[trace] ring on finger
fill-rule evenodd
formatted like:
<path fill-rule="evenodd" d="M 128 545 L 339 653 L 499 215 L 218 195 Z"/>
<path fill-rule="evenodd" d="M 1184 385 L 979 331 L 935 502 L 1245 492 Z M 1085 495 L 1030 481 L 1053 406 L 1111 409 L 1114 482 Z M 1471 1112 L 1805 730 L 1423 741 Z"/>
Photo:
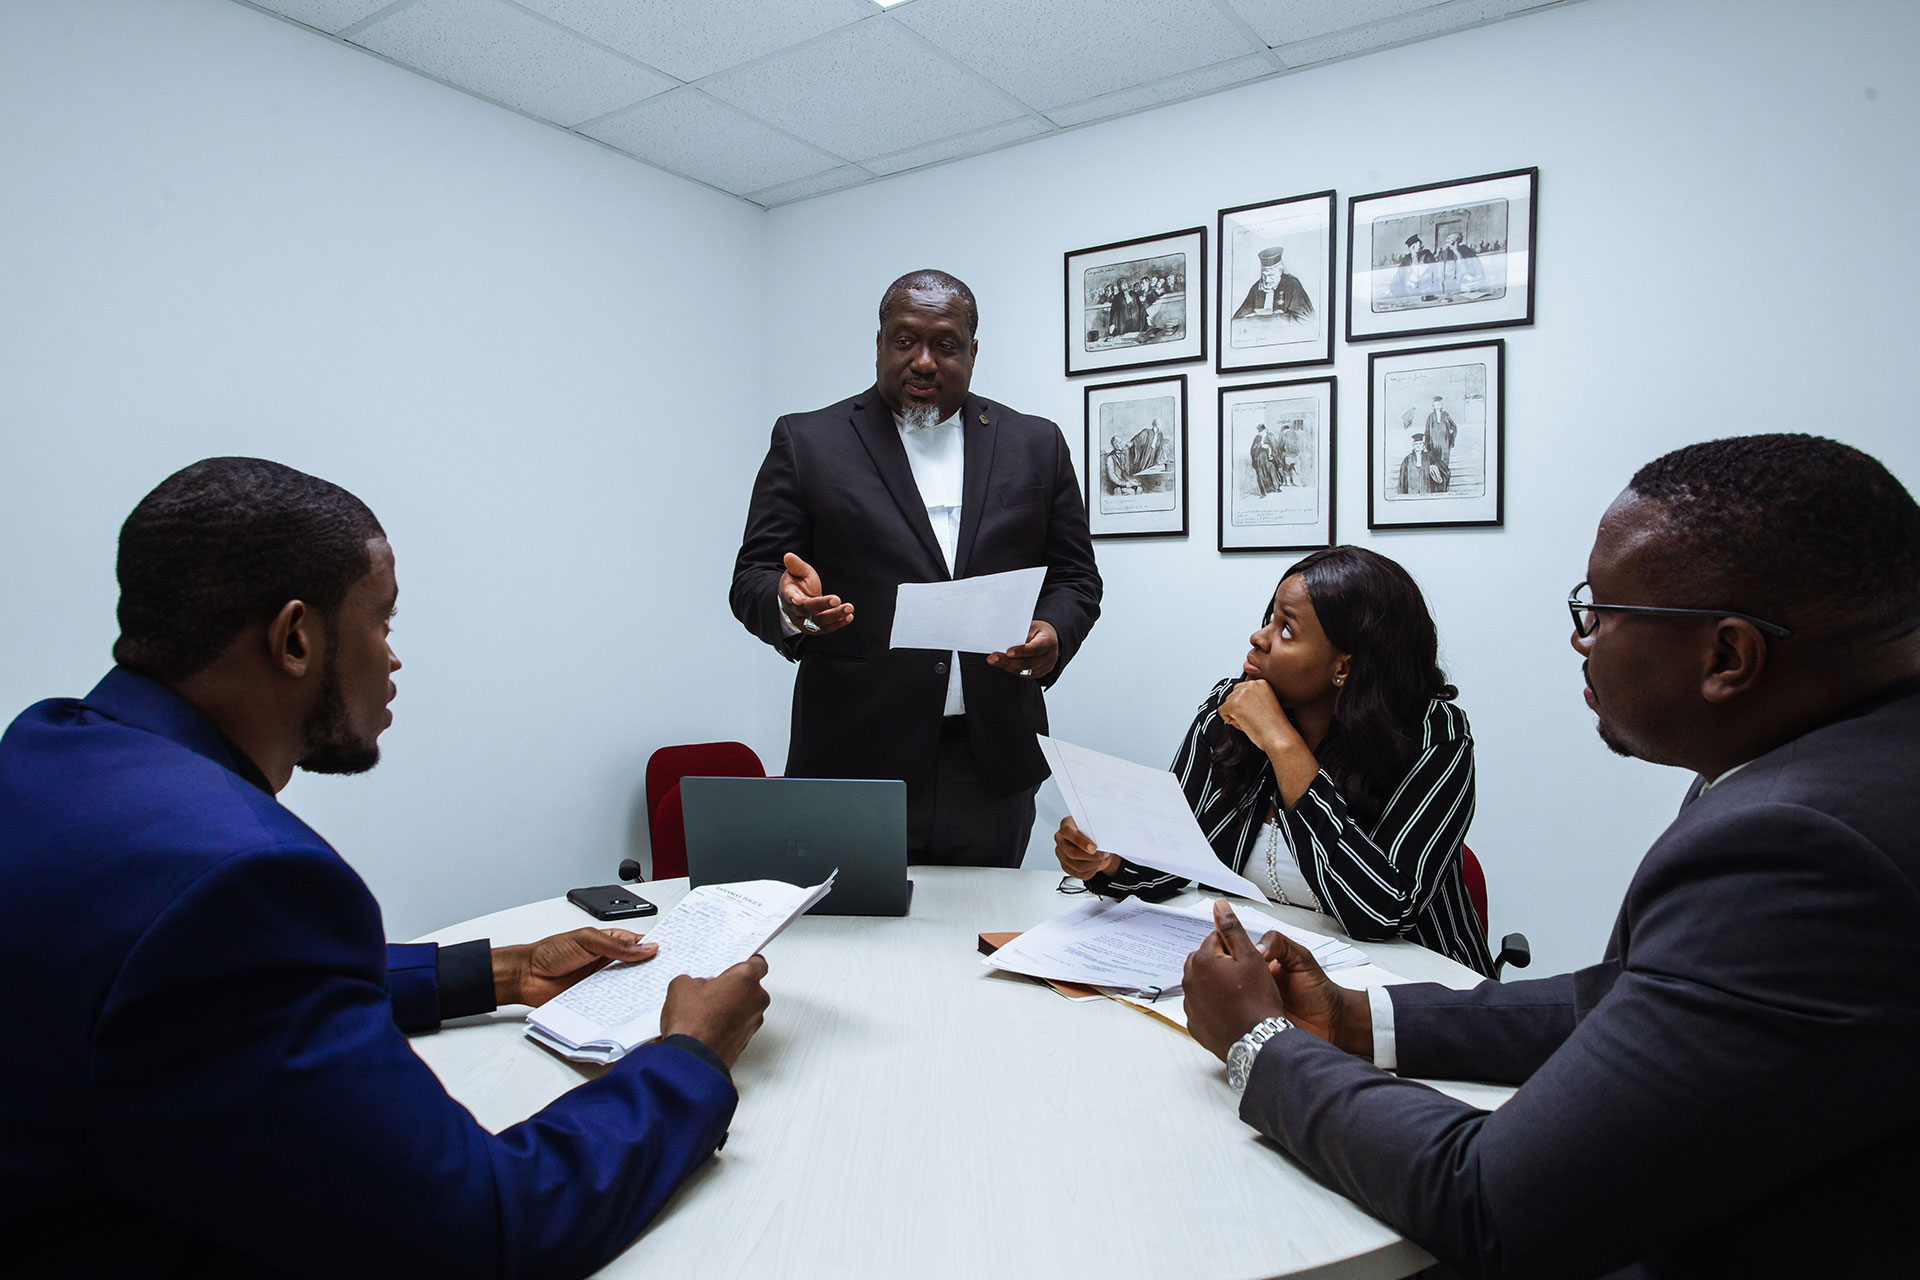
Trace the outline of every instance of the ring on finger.
<path fill-rule="evenodd" d="M 1027 678 L 1033 677 L 1033 668 L 1022 668 L 1019 673 L 1020 677 Z"/>
<path fill-rule="evenodd" d="M 810 633 L 817 633 L 821 630 L 818 623 L 812 616 L 804 618 L 801 624 L 803 630 Z"/>

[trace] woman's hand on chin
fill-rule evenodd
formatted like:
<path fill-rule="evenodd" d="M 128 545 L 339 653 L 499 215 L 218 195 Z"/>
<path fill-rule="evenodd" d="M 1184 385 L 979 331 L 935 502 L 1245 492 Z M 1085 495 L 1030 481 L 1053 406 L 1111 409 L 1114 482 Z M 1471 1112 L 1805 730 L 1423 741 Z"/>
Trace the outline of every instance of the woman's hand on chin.
<path fill-rule="evenodd" d="M 1218 715 L 1223 722 L 1245 734 L 1256 746 L 1269 755 L 1280 749 L 1305 744 L 1278 700 L 1271 685 L 1261 678 L 1249 677 L 1235 686 L 1219 708 Z"/>

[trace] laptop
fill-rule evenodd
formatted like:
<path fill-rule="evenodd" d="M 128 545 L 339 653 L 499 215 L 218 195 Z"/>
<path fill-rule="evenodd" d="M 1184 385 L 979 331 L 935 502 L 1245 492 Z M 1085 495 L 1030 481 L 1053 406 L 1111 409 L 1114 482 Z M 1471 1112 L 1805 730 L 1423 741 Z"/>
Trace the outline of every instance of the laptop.
<path fill-rule="evenodd" d="M 906 785 L 899 780 L 683 777 L 680 785 L 690 886 L 769 878 L 799 885 L 817 884 L 838 869 L 834 887 L 811 914 L 903 916 L 907 914 L 913 885 L 907 877 Z"/>

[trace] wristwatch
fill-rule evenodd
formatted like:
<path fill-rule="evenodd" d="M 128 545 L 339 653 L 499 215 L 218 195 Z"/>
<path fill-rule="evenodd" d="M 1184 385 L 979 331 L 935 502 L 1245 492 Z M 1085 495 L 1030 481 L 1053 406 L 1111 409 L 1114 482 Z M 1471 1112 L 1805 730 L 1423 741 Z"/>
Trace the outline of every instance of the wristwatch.
<path fill-rule="evenodd" d="M 1254 1063 L 1263 1045 L 1278 1034 L 1293 1027 L 1292 1023 L 1284 1017 L 1276 1016 L 1262 1020 L 1232 1045 L 1227 1056 L 1228 1082 L 1238 1092 L 1244 1092 Z"/>

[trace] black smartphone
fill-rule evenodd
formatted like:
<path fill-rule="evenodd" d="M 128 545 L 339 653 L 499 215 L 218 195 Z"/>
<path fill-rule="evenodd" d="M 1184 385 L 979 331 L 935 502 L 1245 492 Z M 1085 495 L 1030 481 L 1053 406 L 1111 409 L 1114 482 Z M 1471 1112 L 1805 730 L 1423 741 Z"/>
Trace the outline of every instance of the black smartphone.
<path fill-rule="evenodd" d="M 570 889 L 567 894 L 568 900 L 601 920 L 621 920 L 658 914 L 657 905 L 639 897 L 624 885 L 604 885 Z"/>

